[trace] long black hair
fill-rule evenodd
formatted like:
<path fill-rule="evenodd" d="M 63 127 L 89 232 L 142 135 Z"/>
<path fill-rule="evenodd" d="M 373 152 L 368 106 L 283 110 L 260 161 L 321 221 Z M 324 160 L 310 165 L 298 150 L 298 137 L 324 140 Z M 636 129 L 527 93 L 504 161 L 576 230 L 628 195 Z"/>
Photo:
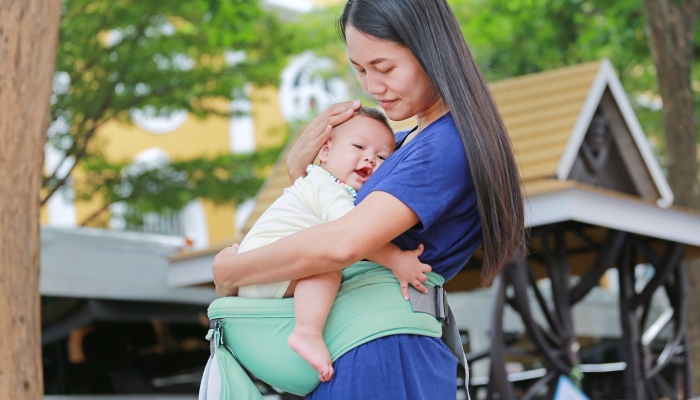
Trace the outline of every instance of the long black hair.
<path fill-rule="evenodd" d="M 482 224 L 483 243 L 485 256 L 481 275 L 484 283 L 491 281 L 517 250 L 524 247 L 525 236 L 522 186 L 510 139 L 492 96 L 474 60 L 452 11 L 446 0 L 348 0 L 338 23 L 338 30 L 342 40 L 346 43 L 345 30 L 348 25 L 367 35 L 407 47 L 415 56 L 444 102 L 450 109 L 468 157 Z"/>

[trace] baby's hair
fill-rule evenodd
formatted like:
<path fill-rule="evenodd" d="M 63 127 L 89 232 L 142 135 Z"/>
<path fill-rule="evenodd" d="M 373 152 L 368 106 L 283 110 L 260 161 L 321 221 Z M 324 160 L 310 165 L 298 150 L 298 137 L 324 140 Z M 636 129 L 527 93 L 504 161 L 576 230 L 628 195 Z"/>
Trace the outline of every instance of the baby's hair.
<path fill-rule="evenodd" d="M 378 121 L 385 125 L 393 134 L 393 130 L 386 116 L 380 111 L 374 108 L 368 107 L 363 106 L 356 111 L 355 114 L 356 115 L 364 116 Z"/>
<path fill-rule="evenodd" d="M 373 119 L 383 124 L 393 136 L 394 132 L 390 125 L 388 120 L 384 113 L 374 108 L 368 107 L 363 106 L 355 112 L 355 116 L 362 116 Z M 392 147 L 392 151 L 394 150 Z"/>

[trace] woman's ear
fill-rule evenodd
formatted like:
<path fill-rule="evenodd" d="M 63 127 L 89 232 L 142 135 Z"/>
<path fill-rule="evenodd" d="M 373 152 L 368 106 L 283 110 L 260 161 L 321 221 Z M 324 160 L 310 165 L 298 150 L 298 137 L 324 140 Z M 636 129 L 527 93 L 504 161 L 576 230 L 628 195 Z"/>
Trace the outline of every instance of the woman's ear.
<path fill-rule="evenodd" d="M 329 142 L 328 140 L 321 148 L 318 155 L 319 160 L 323 163 L 325 163 L 328 161 L 330 140 Z"/>

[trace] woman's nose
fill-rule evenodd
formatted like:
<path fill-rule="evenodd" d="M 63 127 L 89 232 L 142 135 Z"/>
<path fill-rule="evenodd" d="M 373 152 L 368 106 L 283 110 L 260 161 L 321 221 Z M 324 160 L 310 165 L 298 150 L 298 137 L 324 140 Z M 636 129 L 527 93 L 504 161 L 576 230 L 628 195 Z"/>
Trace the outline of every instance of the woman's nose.
<path fill-rule="evenodd" d="M 381 82 L 380 77 L 376 74 L 372 72 L 367 72 L 366 79 L 366 90 L 370 93 L 374 95 L 380 94 L 384 92 L 384 86 Z"/>

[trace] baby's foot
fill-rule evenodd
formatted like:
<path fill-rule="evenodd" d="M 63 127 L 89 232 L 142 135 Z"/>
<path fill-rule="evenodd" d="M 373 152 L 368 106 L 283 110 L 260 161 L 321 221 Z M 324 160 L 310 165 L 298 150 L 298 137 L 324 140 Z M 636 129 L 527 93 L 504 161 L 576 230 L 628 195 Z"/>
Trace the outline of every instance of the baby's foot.
<path fill-rule="evenodd" d="M 298 354 L 314 368 L 319 374 L 319 379 L 323 382 L 328 382 L 334 374 L 334 371 L 331 357 L 320 332 L 316 332 L 304 330 L 295 329 L 288 339 L 288 344 L 292 350 Z"/>

